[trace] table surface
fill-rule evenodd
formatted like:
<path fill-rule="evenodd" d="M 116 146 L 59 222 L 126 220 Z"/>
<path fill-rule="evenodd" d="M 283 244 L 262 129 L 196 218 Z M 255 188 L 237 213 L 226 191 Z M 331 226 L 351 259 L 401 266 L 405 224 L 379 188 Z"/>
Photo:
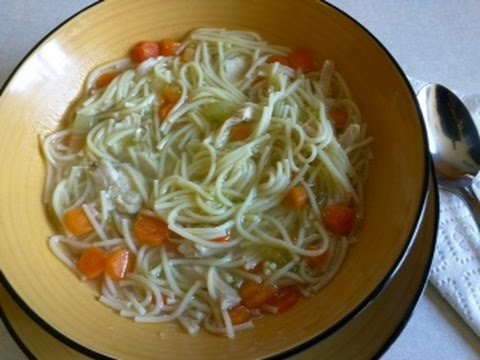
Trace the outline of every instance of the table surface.
<path fill-rule="evenodd" d="M 355 18 L 379 39 L 396 59 L 406 74 L 418 79 L 440 83 L 464 94 L 480 94 L 480 72 L 478 68 L 480 63 L 480 20 L 480 0 L 412 0 L 406 1 L 384 0 L 331 0 L 330 2 Z M 441 296 L 432 285 L 428 285 L 403 332 L 383 356 L 383 360 L 398 359 L 480 359 L 480 340 Z M 0 86 L 4 83 L 16 66 L 34 45 L 54 28 L 76 12 L 94 2 L 90 0 L 67 1 L 63 0 L 0 0 Z M 0 322 L 0 357 L 5 360 L 26 358 Z"/>

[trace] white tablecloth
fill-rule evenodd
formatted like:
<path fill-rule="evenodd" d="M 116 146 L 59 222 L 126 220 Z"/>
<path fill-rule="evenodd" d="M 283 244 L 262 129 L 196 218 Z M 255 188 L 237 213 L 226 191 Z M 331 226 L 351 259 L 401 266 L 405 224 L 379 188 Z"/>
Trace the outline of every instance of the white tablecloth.
<path fill-rule="evenodd" d="M 406 1 L 384 0 L 332 0 L 331 2 L 354 17 L 370 30 L 389 50 L 407 74 L 415 78 L 441 83 L 464 94 L 480 92 L 480 20 L 480 0 L 414 0 Z M 415 310 L 410 321 L 398 339 L 384 355 L 382 359 L 480 359 L 480 341 L 430 284 Z M 90 0 L 67 1 L 63 0 L 0 0 L 0 84 L 4 83 L 8 76 L 23 57 L 44 35 L 74 13 L 94 1 Z M 0 323 L 0 359 L 26 359 Z"/>

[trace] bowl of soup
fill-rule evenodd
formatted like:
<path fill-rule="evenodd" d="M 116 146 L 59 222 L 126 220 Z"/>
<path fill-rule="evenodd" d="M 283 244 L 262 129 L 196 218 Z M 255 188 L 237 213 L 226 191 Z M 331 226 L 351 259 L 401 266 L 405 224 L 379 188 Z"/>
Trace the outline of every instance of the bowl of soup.
<path fill-rule="evenodd" d="M 413 91 L 399 65 L 377 39 L 353 19 L 331 5 L 317 1 L 189 1 L 101 1 L 69 20 L 33 49 L 6 84 L 0 99 L 0 117 L 5 135 L 0 147 L 2 153 L 0 266 L 4 283 L 34 318 L 55 336 L 83 353 L 96 357 L 132 359 L 167 358 L 259 358 L 292 355 L 333 334 L 376 298 L 402 264 L 414 238 L 427 191 L 428 159 L 425 132 Z"/>

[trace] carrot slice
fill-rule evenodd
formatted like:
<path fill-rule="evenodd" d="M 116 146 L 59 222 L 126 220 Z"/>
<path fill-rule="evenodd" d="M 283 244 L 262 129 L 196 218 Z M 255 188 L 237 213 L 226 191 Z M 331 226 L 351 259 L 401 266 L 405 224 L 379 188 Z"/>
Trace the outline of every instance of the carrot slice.
<path fill-rule="evenodd" d="M 315 57 L 313 51 L 310 49 L 304 48 L 300 48 L 295 50 L 289 54 L 288 59 L 290 65 L 293 69 L 302 71 L 307 72 L 313 70 L 315 65 Z"/>
<path fill-rule="evenodd" d="M 295 210 L 300 210 L 306 206 L 308 202 L 308 196 L 307 192 L 303 186 L 299 185 L 290 189 L 287 193 L 284 200 L 286 204 Z"/>
<path fill-rule="evenodd" d="M 240 290 L 240 295 L 244 306 L 249 309 L 254 309 L 259 308 L 265 303 L 269 300 L 276 296 L 277 292 L 277 288 L 272 285 L 266 284 L 260 284 L 250 281 L 244 284 Z"/>
<path fill-rule="evenodd" d="M 64 214 L 63 220 L 66 227 L 73 235 L 79 237 L 88 234 L 94 230 L 93 226 L 84 211 L 82 207 L 80 207 L 69 211 Z"/>
<path fill-rule="evenodd" d="M 348 121 L 349 119 L 347 111 L 339 107 L 334 107 L 329 111 L 329 115 L 336 129 L 343 129 L 348 125 Z"/>
<path fill-rule="evenodd" d="M 176 55 L 178 49 L 180 45 L 181 44 L 177 42 L 172 39 L 168 38 L 163 40 L 159 43 L 159 54 L 163 56 L 172 56 Z"/>
<path fill-rule="evenodd" d="M 326 228 L 334 234 L 340 236 L 346 236 L 350 234 L 353 230 L 356 216 L 355 211 L 352 207 L 342 204 L 335 204 L 326 207 L 322 215 L 324 224 L 325 224 Z"/>
<path fill-rule="evenodd" d="M 181 96 L 181 89 L 176 86 L 166 86 L 163 90 L 160 96 L 163 102 L 162 103 L 159 110 L 159 116 L 161 120 L 165 120 L 173 108 L 179 100 Z"/>
<path fill-rule="evenodd" d="M 294 285 L 280 289 L 277 295 L 271 299 L 266 302 L 267 304 L 277 308 L 279 313 L 282 313 L 292 308 L 297 304 L 301 297 L 301 293 L 298 286 Z"/>
<path fill-rule="evenodd" d="M 119 73 L 115 71 L 111 71 L 103 74 L 98 77 L 95 82 L 97 88 L 100 88 L 105 87 L 111 83 L 115 78 L 118 74 Z"/>
<path fill-rule="evenodd" d="M 88 279 L 91 280 L 96 278 L 102 274 L 105 270 L 107 255 L 102 249 L 94 247 L 87 249 L 83 251 L 77 263 L 77 267 L 82 274 Z"/>
<path fill-rule="evenodd" d="M 308 257 L 306 260 L 307 264 L 312 268 L 318 271 L 322 272 L 326 271 L 327 268 L 332 258 L 332 253 L 328 248 L 325 252 L 318 256 L 312 257 Z M 310 247 L 310 249 L 318 249 L 318 246 L 312 246 L 314 247 Z"/>
<path fill-rule="evenodd" d="M 133 49 L 132 54 L 132 60 L 136 63 L 140 63 L 150 58 L 157 57 L 160 55 L 160 49 L 159 45 L 155 42 L 149 41 L 142 41 L 136 45 Z"/>
<path fill-rule="evenodd" d="M 238 305 L 229 310 L 229 314 L 232 324 L 232 325 L 236 325 L 244 323 L 250 320 L 251 318 L 250 310 L 245 307 L 246 306 Z"/>
<path fill-rule="evenodd" d="M 288 66 L 290 65 L 289 59 L 287 57 L 278 55 L 273 55 L 269 57 L 268 57 L 266 61 L 268 63 L 273 63 L 277 62 L 283 65 Z"/>
<path fill-rule="evenodd" d="M 250 136 L 252 134 L 253 130 L 253 125 L 249 123 L 241 123 L 231 128 L 230 135 L 230 140 L 235 141 L 239 141 L 244 140 Z"/>
<path fill-rule="evenodd" d="M 158 246 L 162 244 L 168 240 L 168 236 L 169 232 L 167 223 L 162 220 L 158 218 L 146 215 L 139 215 L 134 223 L 133 230 L 135 237 L 141 244 L 151 246 Z"/>
<path fill-rule="evenodd" d="M 134 261 L 134 257 L 132 253 L 128 249 L 124 248 L 120 248 L 115 250 L 109 254 L 106 260 L 105 267 L 105 272 L 112 280 L 117 281 L 125 278 L 126 274 L 133 270 Z"/>

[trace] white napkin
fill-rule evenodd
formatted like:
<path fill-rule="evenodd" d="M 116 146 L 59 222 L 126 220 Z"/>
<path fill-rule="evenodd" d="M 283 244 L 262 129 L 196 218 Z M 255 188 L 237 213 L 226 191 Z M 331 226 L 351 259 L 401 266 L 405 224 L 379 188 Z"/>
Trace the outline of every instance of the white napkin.
<path fill-rule="evenodd" d="M 480 337 L 480 234 L 469 210 L 460 198 L 447 191 L 440 190 L 440 215 L 437 242 L 430 274 L 430 281 L 473 330 Z M 480 129 L 480 95 L 463 95 L 457 92 L 455 93 L 461 98 L 471 113 L 478 128 Z M 415 79 L 409 78 L 415 91 L 418 92 L 426 83 Z M 480 182 L 480 174 L 474 179 Z"/>

